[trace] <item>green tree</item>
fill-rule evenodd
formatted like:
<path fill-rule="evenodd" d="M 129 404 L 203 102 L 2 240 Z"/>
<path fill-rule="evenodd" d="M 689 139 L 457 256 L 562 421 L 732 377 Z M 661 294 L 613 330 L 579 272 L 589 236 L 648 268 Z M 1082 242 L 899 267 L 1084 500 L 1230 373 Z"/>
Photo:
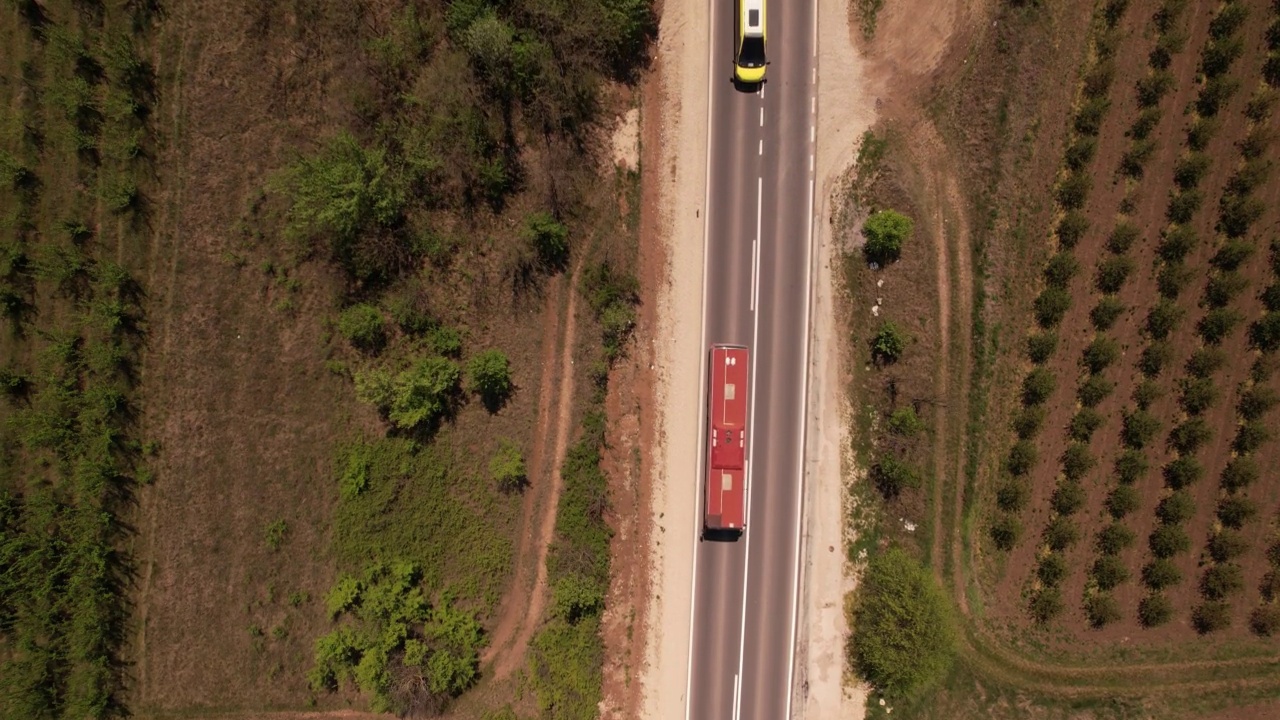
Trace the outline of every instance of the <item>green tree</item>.
<path fill-rule="evenodd" d="M 369 304 L 361 303 L 349 307 L 343 310 L 339 317 L 338 326 L 339 332 L 355 346 L 365 350 L 375 350 L 381 347 L 386 338 L 384 317 L 377 308 Z"/>
<path fill-rule="evenodd" d="M 395 378 L 387 416 L 398 428 L 409 429 L 438 420 L 448 409 L 451 396 L 456 392 L 460 379 L 460 372 L 456 364 L 445 358 L 434 357 L 421 360 Z"/>
<path fill-rule="evenodd" d="M 480 352 L 470 360 L 467 367 L 470 389 L 479 395 L 486 406 L 492 411 L 498 409 L 509 397 L 514 387 L 511 377 L 510 364 L 506 354 L 496 348 Z"/>
<path fill-rule="evenodd" d="M 946 599 L 932 575 L 900 548 L 894 547 L 873 557 L 869 564 L 855 605 L 852 648 L 854 663 L 865 678 L 882 693 L 891 696 L 902 696 L 939 680 L 948 669 L 954 656 L 956 639 L 951 611 Z"/>
<path fill-rule="evenodd" d="M 1140 601 L 1138 612 L 1139 620 L 1144 627 L 1155 627 L 1165 624 L 1173 617 L 1173 607 L 1171 602 L 1164 594 L 1150 594 Z"/>
<path fill-rule="evenodd" d="M 888 426 L 892 433 L 905 437 L 911 437 L 922 431 L 925 427 L 924 423 L 918 416 L 912 406 L 905 406 L 894 411 L 889 417 Z"/>
<path fill-rule="evenodd" d="M 899 329 L 897 325 L 890 321 L 884 321 L 872 340 L 872 358 L 881 364 L 889 364 L 897 361 L 905 350 L 908 338 L 905 333 Z"/>
<path fill-rule="evenodd" d="M 536 212 L 526 220 L 525 236 L 543 266 L 553 270 L 561 270 L 567 265 L 570 249 L 567 227 L 547 212 Z"/>
<path fill-rule="evenodd" d="M 327 143 L 316 156 L 300 158 L 272 182 L 273 188 L 288 195 L 293 203 L 289 215 L 289 231 L 297 236 L 310 237 L 320 234 L 330 234 L 341 243 L 348 243 L 363 231 L 375 225 L 390 225 L 400 219 L 406 199 L 406 189 L 402 178 L 381 148 L 365 149 L 350 133 L 342 132 Z"/>
<path fill-rule="evenodd" d="M 490 475 L 501 489 L 508 492 L 522 489 L 528 482 L 527 472 L 523 456 L 518 445 L 506 438 L 499 441 L 499 447 L 490 461 L 489 467 Z"/>
<path fill-rule="evenodd" d="M 863 234 L 866 239 L 864 251 L 867 260 L 883 266 L 899 258 L 903 244 L 911 236 L 914 226 L 912 219 L 894 210 L 882 210 L 869 216 L 863 225 Z"/>
<path fill-rule="evenodd" d="M 886 497 L 897 497 L 903 490 L 919 488 L 921 484 L 921 479 L 917 471 L 906 462 L 886 454 L 876 464 L 872 466 L 870 475 L 873 482 Z"/>

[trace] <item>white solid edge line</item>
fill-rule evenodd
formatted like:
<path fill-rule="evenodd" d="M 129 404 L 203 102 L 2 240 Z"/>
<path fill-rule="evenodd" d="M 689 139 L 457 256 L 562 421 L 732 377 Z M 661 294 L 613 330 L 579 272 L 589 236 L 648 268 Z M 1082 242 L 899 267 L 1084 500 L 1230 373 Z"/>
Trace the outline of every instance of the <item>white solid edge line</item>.
<path fill-rule="evenodd" d="M 740 702 L 741 678 L 740 674 L 735 674 L 734 679 L 734 707 L 733 716 L 734 720 L 738 720 L 740 717 Z"/>
<path fill-rule="evenodd" d="M 713 85 L 713 48 L 714 12 L 711 0 L 707 0 L 708 24 L 708 65 L 706 143 L 706 164 L 704 186 L 703 280 L 701 306 L 701 345 L 699 349 L 699 413 L 706 412 L 705 401 L 707 366 L 707 326 L 706 317 L 708 278 L 709 225 L 709 205 L 711 162 L 712 108 L 714 100 Z M 693 556 L 691 575 L 689 633 L 687 657 L 686 690 L 684 696 L 685 720 L 691 720 L 691 695 L 694 640 L 695 632 L 698 547 L 702 521 L 701 512 L 703 460 L 702 437 L 704 433 L 699 431 L 699 448 L 696 452 L 694 492 L 695 521 L 691 549 Z"/>
<path fill-rule="evenodd" d="M 754 314 L 751 347 L 752 356 L 749 402 L 750 402 L 749 418 L 746 484 L 745 490 L 746 502 L 744 525 L 749 528 L 752 524 L 750 517 L 752 484 L 753 486 L 754 450 L 755 411 L 757 400 L 757 372 L 759 361 L 757 350 L 759 317 L 761 313 L 758 308 Z M 752 533 L 744 531 L 745 537 L 744 567 L 739 646 L 738 677 L 742 676 L 745 650 L 745 633 L 746 607 L 750 565 L 749 561 L 752 537 Z M 762 211 L 762 187 L 763 179 L 760 175 L 757 186 L 757 221 L 756 236 L 760 239 Z M 734 711 L 734 718 L 740 717 L 740 694 L 735 696 Z M 758 241 L 757 249 L 763 243 Z"/>

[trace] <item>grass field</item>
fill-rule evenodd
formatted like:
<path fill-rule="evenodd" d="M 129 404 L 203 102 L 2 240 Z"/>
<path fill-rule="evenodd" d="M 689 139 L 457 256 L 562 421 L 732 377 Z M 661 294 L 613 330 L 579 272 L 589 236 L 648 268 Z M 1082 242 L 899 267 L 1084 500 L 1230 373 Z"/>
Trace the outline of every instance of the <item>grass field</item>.
<path fill-rule="evenodd" d="M 956 665 L 929 688 L 896 697 L 895 715 L 930 717 L 1197 717 L 1234 704 L 1240 717 L 1266 716 L 1276 693 L 1276 543 L 1280 482 L 1267 461 L 1276 451 L 1268 417 L 1275 400 L 1275 247 L 1274 116 L 1280 65 L 1280 6 L 1267 2 L 1108 2 L 1072 8 L 1010 3 L 993 10 L 992 32 L 957 35 L 956 60 L 903 109 L 892 108 L 878 136 L 887 140 L 873 173 L 864 168 L 863 211 L 894 206 L 917 218 L 915 246 L 895 265 L 869 273 L 859 252 L 851 253 L 847 280 L 857 314 L 873 303 L 901 317 L 920 335 L 946 322 L 947 304 L 893 290 L 930 276 L 940 288 L 973 282 L 973 319 L 951 315 L 971 339 L 971 390 L 947 395 L 925 442 L 950 444 L 943 463 L 915 450 L 921 486 L 885 500 L 874 536 L 908 546 L 950 590 L 964 620 Z M 865 417 L 862 453 L 875 476 L 877 458 L 903 444 L 893 420 L 903 401 L 926 397 L 956 365 L 958 354 L 920 343 L 889 368 L 868 365 L 852 387 Z M 963 198 L 952 207 L 969 231 L 973 277 L 932 259 L 957 225 L 934 222 L 932 167 L 942 167 L 961 179 Z M 925 107 L 946 148 L 900 116 Z M 964 441 L 936 428 L 967 426 Z M 870 357 L 860 333 L 854 357 Z M 1035 50 L 1045 42 L 1057 43 L 1054 54 Z"/>
<path fill-rule="evenodd" d="M 607 480 L 599 470 L 603 388 L 634 324 L 635 176 L 598 162 L 600 125 L 627 104 L 650 24 L 648 3 L 622 3 L 606 18 L 598 3 L 365 3 L 144 2 L 13 2 L 0 9 L 0 206 L 4 235 L 1 292 L 9 330 L 0 341 L 4 388 L 0 508 L 0 718 L 254 716 L 262 712 L 363 708 L 454 712 L 459 717 L 586 717 L 600 695 L 600 616 L 608 574 Z M 550 557 L 548 616 L 532 618 L 538 662 L 515 657 L 519 678 L 496 684 L 480 660 L 507 593 L 523 594 L 514 569 L 540 556 L 520 542 L 552 495 L 553 453 L 535 451 L 557 427 L 539 414 L 551 388 L 584 387 L 566 411 L 571 449 Z M 577 339 L 544 320 L 564 314 L 570 294 L 581 298 Z M 559 378 L 561 344 L 571 372 Z M 520 83 L 503 79 L 518 60 Z"/>

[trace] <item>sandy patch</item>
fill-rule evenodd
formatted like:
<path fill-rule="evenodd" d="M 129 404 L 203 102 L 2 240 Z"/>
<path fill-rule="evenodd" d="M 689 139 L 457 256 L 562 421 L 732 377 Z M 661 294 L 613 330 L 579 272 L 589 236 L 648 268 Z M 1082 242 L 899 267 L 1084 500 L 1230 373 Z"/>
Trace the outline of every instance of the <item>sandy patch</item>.
<path fill-rule="evenodd" d="M 687 478 L 696 465 L 697 414 L 688 412 L 688 398 L 697 396 L 702 314 L 689 311 L 701 307 L 705 194 L 709 92 L 708 15 L 704 4 L 669 2 L 662 9 L 656 67 L 661 123 L 657 166 L 645 178 L 659 184 L 658 231 L 667 243 L 665 278 L 657 290 L 654 357 L 655 440 L 650 449 L 651 522 L 656 530 L 651 536 L 649 568 L 653 571 L 644 663 L 639 677 L 643 690 L 643 717 L 670 720 L 684 716 L 691 615 L 692 560 L 695 537 L 695 507 L 692 486 L 686 482 L 668 484 L 668 478 Z"/>
<path fill-rule="evenodd" d="M 612 158 L 616 165 L 627 171 L 634 171 L 638 169 L 640 148 L 639 143 L 640 121 L 640 108 L 632 108 L 620 117 L 611 137 Z"/>
<path fill-rule="evenodd" d="M 815 161 L 817 192 L 814 223 L 816 250 L 813 329 L 808 408 L 809 437 L 805 510 L 805 559 L 798 652 L 798 695 L 793 718 L 860 718 L 864 715 L 866 692 L 856 681 L 846 685 L 845 639 L 848 632 L 843 599 L 855 584 L 843 550 L 845 546 L 843 509 L 848 502 L 844 479 L 855 472 L 847 455 L 848 441 L 841 335 L 836 320 L 841 308 L 833 275 L 842 249 L 829 221 L 838 180 L 853 160 L 859 139 L 875 120 L 875 103 L 869 90 L 865 62 L 851 39 L 857 27 L 851 23 L 846 0 L 820 0 L 818 7 L 819 36 L 818 113 Z"/>

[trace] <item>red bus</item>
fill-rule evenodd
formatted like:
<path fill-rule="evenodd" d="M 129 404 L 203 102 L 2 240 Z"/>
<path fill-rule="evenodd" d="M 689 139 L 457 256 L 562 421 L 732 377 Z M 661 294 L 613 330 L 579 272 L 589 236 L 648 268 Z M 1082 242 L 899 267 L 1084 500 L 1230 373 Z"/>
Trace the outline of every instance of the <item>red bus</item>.
<path fill-rule="evenodd" d="M 706 531 L 741 533 L 745 530 L 747 462 L 747 435 L 749 372 L 749 351 L 745 346 L 718 344 L 710 348 L 710 381 L 708 423 L 709 427 L 707 453 L 706 492 L 704 527 Z"/>

